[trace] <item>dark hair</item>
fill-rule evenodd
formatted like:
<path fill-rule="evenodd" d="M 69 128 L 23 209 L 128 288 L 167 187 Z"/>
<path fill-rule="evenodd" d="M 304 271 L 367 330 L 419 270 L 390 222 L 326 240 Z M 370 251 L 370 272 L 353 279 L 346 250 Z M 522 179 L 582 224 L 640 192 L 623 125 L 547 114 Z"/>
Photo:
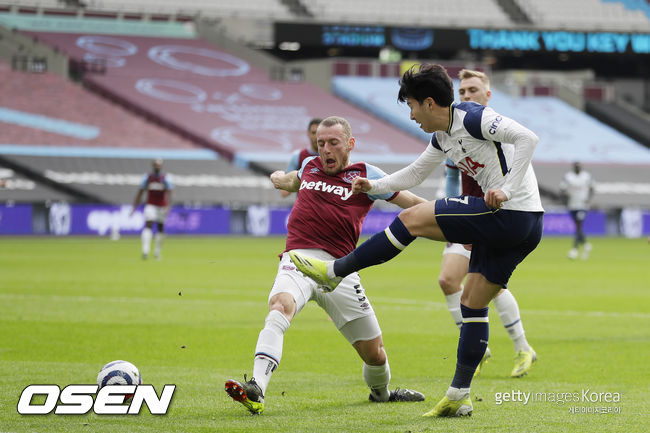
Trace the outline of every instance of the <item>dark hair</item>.
<path fill-rule="evenodd" d="M 312 118 L 309 123 L 307 129 L 310 130 L 312 125 L 319 125 L 322 121 L 322 119 L 320 118 Z"/>
<path fill-rule="evenodd" d="M 452 81 L 446 70 L 443 66 L 436 64 L 425 64 L 420 65 L 417 71 L 415 66 L 405 72 L 400 81 L 400 89 L 398 95 L 398 101 L 402 102 L 406 102 L 407 98 L 413 98 L 421 104 L 426 98 L 431 97 L 437 105 L 444 107 L 450 106 L 453 102 L 454 98 Z"/>

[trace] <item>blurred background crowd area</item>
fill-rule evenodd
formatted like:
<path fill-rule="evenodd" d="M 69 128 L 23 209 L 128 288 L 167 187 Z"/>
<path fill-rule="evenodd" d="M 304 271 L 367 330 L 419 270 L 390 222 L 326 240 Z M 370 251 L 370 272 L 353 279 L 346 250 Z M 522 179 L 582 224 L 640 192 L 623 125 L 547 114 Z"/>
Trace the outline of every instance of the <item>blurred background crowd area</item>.
<path fill-rule="evenodd" d="M 547 214 L 545 228 L 547 234 L 572 234 L 573 226 L 558 186 L 573 162 L 580 161 L 596 180 L 595 194 L 585 228 L 591 234 L 637 237 L 650 235 L 650 3 L 646 0 L 406 0 L 192 0 L 120 0 L 0 1 L 0 180 L 0 234 L 82 234 L 139 233 L 144 221 L 141 212 L 130 213 L 130 205 L 153 158 L 161 158 L 174 183 L 173 204 L 167 224 L 168 233 L 281 235 L 295 195 L 285 198 L 269 184 L 268 173 L 286 167 L 292 152 L 308 146 L 307 126 L 311 118 L 338 115 L 349 119 L 357 144 L 352 158 L 372 163 L 390 174 L 413 160 L 430 140 L 409 117 L 408 107 L 397 102 L 398 79 L 405 70 L 423 61 L 443 64 L 454 79 L 463 67 L 485 71 L 491 79 L 491 107 L 532 129 L 541 138 L 533 160 Z M 396 210 L 384 202 L 366 220 L 365 232 L 383 229 Z M 432 200 L 444 189 L 442 167 L 413 192 Z"/>

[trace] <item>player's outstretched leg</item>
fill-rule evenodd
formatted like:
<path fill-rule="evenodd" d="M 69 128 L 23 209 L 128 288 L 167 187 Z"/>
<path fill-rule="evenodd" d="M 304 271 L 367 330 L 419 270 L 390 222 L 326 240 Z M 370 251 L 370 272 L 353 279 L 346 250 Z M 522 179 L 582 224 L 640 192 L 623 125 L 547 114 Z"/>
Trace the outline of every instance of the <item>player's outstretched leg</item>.
<path fill-rule="evenodd" d="M 312 258 L 292 251 L 290 255 L 293 262 L 299 270 L 322 286 L 330 291 L 335 289 L 343 277 L 367 267 L 383 263 L 395 257 L 415 239 L 401 221 L 398 216 L 385 230 L 374 235 L 345 257 L 333 261 L 324 261 Z"/>
<path fill-rule="evenodd" d="M 233 379 L 226 381 L 225 386 L 225 390 L 231 398 L 245 406 L 252 414 L 259 414 L 263 412 L 264 408 L 264 396 L 258 384 L 256 382 L 254 377 L 247 381 L 244 375 L 244 383 Z"/>

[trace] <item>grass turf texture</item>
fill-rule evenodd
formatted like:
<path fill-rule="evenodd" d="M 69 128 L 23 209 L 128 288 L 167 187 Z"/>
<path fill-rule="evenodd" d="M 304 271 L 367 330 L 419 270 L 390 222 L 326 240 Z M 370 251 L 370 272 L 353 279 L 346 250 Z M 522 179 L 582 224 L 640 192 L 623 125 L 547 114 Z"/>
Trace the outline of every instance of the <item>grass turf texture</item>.
<path fill-rule="evenodd" d="M 509 284 L 519 302 L 527 337 L 540 357 L 531 374 L 521 379 L 509 379 L 514 354 L 512 345 L 493 307 L 490 313 L 492 358 L 472 388 L 474 416 L 461 419 L 421 418 L 443 395 L 453 375 L 458 335 L 436 282 L 443 244 L 420 239 L 390 263 L 362 271 L 364 285 L 378 315 L 392 371 L 391 387 L 409 387 L 427 394 L 424 403 L 371 404 L 367 400 L 368 392 L 361 374 L 361 362 L 321 309 L 311 302 L 295 320 L 285 337 L 283 363 L 274 375 L 266 396 L 266 413 L 251 417 L 243 406 L 232 401 L 223 390 L 224 380 L 251 374 L 253 350 L 267 311 L 266 300 L 276 272 L 277 253 L 283 249 L 284 238 L 167 238 L 161 261 L 141 261 L 138 238 L 124 238 L 116 242 L 101 238 L 9 238 L 0 239 L 0 431 L 95 432 L 136 431 L 218 432 L 294 432 L 563 431 L 647 431 L 650 419 L 645 405 L 650 397 L 648 357 L 650 302 L 648 263 L 650 247 L 645 240 L 593 238 L 594 250 L 589 261 L 570 261 L 565 257 L 571 241 L 565 238 L 546 238 L 516 272 Z M 139 416 L 20 416 L 15 409 L 21 392 L 28 384 L 66 384 L 94 383 L 100 367 L 114 359 L 126 359 L 139 367 L 145 383 L 154 384 L 159 394 L 164 384 L 178 385 L 168 416 L 150 415 L 145 407 Z M 586 390 L 621 394 L 621 402 L 507 402 L 497 405 L 497 393 L 520 391 L 552 397 Z M 621 413 L 570 413 L 570 407 L 588 410 L 613 408 Z"/>

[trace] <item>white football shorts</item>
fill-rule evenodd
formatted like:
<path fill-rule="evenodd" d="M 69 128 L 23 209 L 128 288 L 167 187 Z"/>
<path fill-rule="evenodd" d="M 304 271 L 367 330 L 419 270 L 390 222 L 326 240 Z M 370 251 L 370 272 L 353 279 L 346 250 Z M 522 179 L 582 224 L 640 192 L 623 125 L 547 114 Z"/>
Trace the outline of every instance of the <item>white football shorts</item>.
<path fill-rule="evenodd" d="M 443 251 L 443 256 L 447 254 L 456 254 L 461 255 L 465 257 L 469 260 L 471 256 L 471 251 L 464 248 L 465 247 L 461 244 L 455 243 L 450 243 L 448 242 L 445 247 Z"/>
<path fill-rule="evenodd" d="M 145 221 L 154 221 L 160 223 L 164 223 L 167 215 L 165 211 L 166 209 L 165 207 L 157 206 L 150 204 L 146 204 L 143 212 Z"/>
<path fill-rule="evenodd" d="M 285 251 L 281 258 L 275 280 L 268 298 L 269 302 L 276 294 L 286 292 L 292 295 L 296 303 L 296 315 L 301 311 L 308 301 L 313 300 L 327 312 L 336 327 L 351 344 L 357 341 L 365 341 L 380 337 L 381 331 L 372 306 L 366 296 L 360 281 L 360 276 L 356 272 L 343 279 L 334 291 L 327 293 L 322 292 L 315 282 L 298 271 Z M 301 249 L 295 251 L 323 260 L 334 260 L 333 256 L 321 249 Z"/>

